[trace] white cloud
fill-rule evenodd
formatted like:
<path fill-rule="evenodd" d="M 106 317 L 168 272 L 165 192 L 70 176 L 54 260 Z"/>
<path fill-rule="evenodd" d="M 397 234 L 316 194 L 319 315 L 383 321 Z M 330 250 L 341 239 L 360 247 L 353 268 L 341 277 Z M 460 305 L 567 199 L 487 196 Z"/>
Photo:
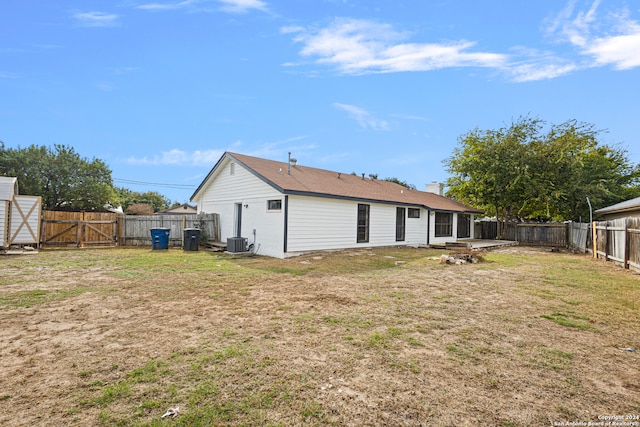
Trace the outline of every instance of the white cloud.
<path fill-rule="evenodd" d="M 552 52 L 542 52 L 535 49 L 527 49 L 522 47 L 512 48 L 513 53 L 511 62 L 505 67 L 503 71 L 512 81 L 519 82 L 525 82 L 556 78 L 580 69 L 580 66 L 571 60 L 559 56 Z"/>
<path fill-rule="evenodd" d="M 575 11 L 577 1 L 573 0 L 555 17 L 549 21 L 547 31 L 550 35 L 558 37 L 560 41 L 568 42 L 577 48 L 582 55 L 591 58 L 591 66 L 601 66 L 610 65 L 619 70 L 634 68 L 640 66 L 640 21 L 631 19 L 630 12 L 626 9 L 599 14 L 600 0 L 595 0 L 586 11 Z"/>
<path fill-rule="evenodd" d="M 106 82 L 101 82 L 96 84 L 96 86 L 100 91 L 109 92 L 117 90 L 118 87 L 112 82 L 104 81 Z"/>
<path fill-rule="evenodd" d="M 90 27 L 111 27 L 116 25 L 118 16 L 117 14 L 112 14 L 101 12 L 91 11 L 93 12 L 76 12 L 71 16 L 83 26 Z"/>
<path fill-rule="evenodd" d="M 225 152 L 222 150 L 197 150 L 191 153 L 178 149 L 171 149 L 173 150 L 161 152 L 161 154 L 150 157 L 136 158 L 138 157 L 131 157 L 126 160 L 127 163 L 133 165 L 150 165 L 154 166 L 161 165 L 186 166 L 209 166 L 214 164 L 221 156 Z"/>
<path fill-rule="evenodd" d="M 446 43 L 403 43 L 409 34 L 396 31 L 390 25 L 364 20 L 339 18 L 334 20 L 329 26 L 319 29 L 301 29 L 297 27 L 282 27 L 281 33 L 297 33 L 293 41 L 303 44 L 300 54 L 305 57 L 315 57 L 317 63 L 332 65 L 344 74 L 360 74 L 434 70 L 449 67 L 502 67 L 508 58 L 503 54 L 469 51 L 476 43 L 467 41 L 457 41 Z"/>
<path fill-rule="evenodd" d="M 184 8 L 191 6 L 198 2 L 198 0 L 185 0 L 180 2 L 168 3 L 150 3 L 139 5 L 135 8 L 146 10 L 172 10 Z"/>
<path fill-rule="evenodd" d="M 375 130 L 389 130 L 389 125 L 387 121 L 374 118 L 372 114 L 365 110 L 353 105 L 338 103 L 333 103 L 334 107 L 347 112 L 350 117 L 358 122 L 359 125 L 364 128 L 369 128 Z"/>
<path fill-rule="evenodd" d="M 253 9 L 259 10 L 264 12 L 268 11 L 267 3 L 260 0 L 218 0 L 222 4 L 221 9 L 224 11 L 232 13 L 245 13 Z"/>
<path fill-rule="evenodd" d="M 617 69 L 621 70 L 633 68 L 640 66 L 640 26 L 635 25 L 635 28 L 630 28 L 627 34 L 615 36 L 595 38 L 584 50 L 587 54 L 592 55 L 597 63 L 601 65 L 612 65 Z"/>
<path fill-rule="evenodd" d="M 508 69 L 508 73 L 512 76 L 513 81 L 518 82 L 538 81 L 539 80 L 551 79 L 565 75 L 578 69 L 578 67 L 574 64 L 530 64 L 513 65 Z"/>
<path fill-rule="evenodd" d="M 405 114 L 393 114 L 392 116 L 399 119 L 416 121 L 425 122 L 429 121 L 430 120 L 426 117 L 413 115 Z"/>
<path fill-rule="evenodd" d="M 119 75 L 124 75 L 135 72 L 139 70 L 139 68 L 135 67 L 118 67 L 113 70 L 114 74 Z"/>
<path fill-rule="evenodd" d="M 303 32 L 305 29 L 305 27 L 297 26 L 286 26 L 280 28 L 280 33 L 283 34 L 287 34 Z"/>
<path fill-rule="evenodd" d="M 209 12 L 214 9 L 210 6 L 213 2 L 210 0 L 184 0 L 175 2 L 149 3 L 142 4 L 137 6 L 138 9 L 159 11 L 162 10 L 173 10 L 184 9 Z M 266 2 L 259 0 L 216 0 L 219 10 L 230 13 L 246 13 L 253 9 L 264 11 L 268 11 L 268 7 Z"/>

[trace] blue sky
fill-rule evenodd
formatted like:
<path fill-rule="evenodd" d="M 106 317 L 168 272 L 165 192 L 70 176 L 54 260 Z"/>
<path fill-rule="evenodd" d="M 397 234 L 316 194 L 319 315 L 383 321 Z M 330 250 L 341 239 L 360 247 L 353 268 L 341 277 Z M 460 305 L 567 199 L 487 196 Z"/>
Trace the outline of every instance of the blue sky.
<path fill-rule="evenodd" d="M 625 148 L 634 163 L 640 163 L 640 1 L 523 0 L 389 1 L 365 0 L 77 0 L 55 1 L 25 0 L 3 2 L 0 8 L 0 139 L 9 147 L 62 144 L 73 146 L 82 157 L 103 159 L 111 169 L 115 184 L 137 191 L 157 191 L 174 201 L 185 202 L 225 150 L 286 162 L 288 151 L 303 165 L 349 173 L 395 177 L 424 189 L 424 184 L 448 178 L 442 161 L 452 155 L 460 136 L 473 129 L 497 129 L 526 114 L 556 124 L 572 119 L 590 123 L 605 131 L 600 142 Z"/>

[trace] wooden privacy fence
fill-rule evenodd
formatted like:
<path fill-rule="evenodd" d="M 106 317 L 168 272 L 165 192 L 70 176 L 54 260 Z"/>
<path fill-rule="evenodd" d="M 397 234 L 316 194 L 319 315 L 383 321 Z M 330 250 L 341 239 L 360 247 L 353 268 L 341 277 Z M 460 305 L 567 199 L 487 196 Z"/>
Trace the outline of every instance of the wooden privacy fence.
<path fill-rule="evenodd" d="M 494 239 L 499 238 L 507 240 L 517 241 L 524 245 L 535 246 L 568 247 L 568 225 L 564 223 L 515 223 L 492 221 L 481 221 L 475 224 L 475 232 L 474 237 L 482 239 Z"/>
<path fill-rule="evenodd" d="M 83 212 L 43 211 L 41 233 L 41 246 L 75 246 L 79 247 L 90 246 L 114 246 L 116 242 L 117 230 L 117 214 L 109 213 Z"/>
<path fill-rule="evenodd" d="M 167 215 L 134 216 L 130 215 L 121 217 L 121 232 L 118 239 L 118 244 L 122 246 L 146 246 L 152 244 L 150 232 L 151 228 L 165 228 L 170 229 L 169 238 L 169 246 L 174 247 L 183 245 L 183 232 L 185 228 L 196 228 L 201 230 L 201 240 L 212 241 L 216 242 L 220 241 L 220 225 L 219 214 L 212 214 Z"/>
<path fill-rule="evenodd" d="M 593 222 L 593 234 L 594 232 L 593 247 L 594 257 L 601 258 L 614 261 L 620 264 L 626 269 L 632 268 L 635 270 L 640 270 L 640 218 L 636 218 L 628 217 L 607 221 Z"/>
<path fill-rule="evenodd" d="M 150 232 L 151 228 L 170 228 L 169 247 L 183 246 L 183 232 L 185 228 L 200 228 L 203 239 L 209 241 L 220 241 L 220 223 L 218 214 L 184 215 L 158 215 L 144 216 L 120 215 L 111 213 L 48 211 L 43 211 L 40 243 L 42 247 L 61 246 L 90 247 L 97 246 L 151 246 L 152 242 Z"/>
<path fill-rule="evenodd" d="M 568 247 L 582 253 L 586 253 L 591 244 L 591 225 L 588 223 L 581 223 L 571 222 L 567 224 L 568 238 Z"/>

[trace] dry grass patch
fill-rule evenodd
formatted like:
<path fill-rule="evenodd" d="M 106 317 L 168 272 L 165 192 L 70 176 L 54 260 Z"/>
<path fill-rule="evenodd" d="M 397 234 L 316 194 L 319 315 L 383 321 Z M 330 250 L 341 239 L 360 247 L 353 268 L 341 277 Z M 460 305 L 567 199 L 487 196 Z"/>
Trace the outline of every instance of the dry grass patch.
<path fill-rule="evenodd" d="M 587 257 L 517 247 L 484 254 L 482 264 L 444 265 L 436 259 L 442 252 L 407 248 L 385 248 L 318 253 L 280 261 L 264 257 L 234 258 L 206 252 L 154 251 L 143 249 L 112 249 L 69 251 L 45 251 L 35 256 L 3 258 L 0 279 L 0 375 L 3 425 L 174 425 L 205 426 L 266 425 L 494 425 L 513 426 L 550 425 L 557 421 L 597 421 L 597 415 L 640 413 L 640 353 L 624 350 L 640 347 L 640 277 Z M 174 419 L 160 419 L 166 408 L 180 406 L 180 415 Z"/>

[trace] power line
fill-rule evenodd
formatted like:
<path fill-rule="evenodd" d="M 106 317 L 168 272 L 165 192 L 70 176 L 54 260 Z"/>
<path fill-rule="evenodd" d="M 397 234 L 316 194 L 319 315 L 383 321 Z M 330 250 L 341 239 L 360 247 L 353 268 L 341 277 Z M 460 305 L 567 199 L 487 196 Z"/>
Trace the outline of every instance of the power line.
<path fill-rule="evenodd" d="M 131 180 L 125 179 L 113 178 L 113 181 L 122 183 L 138 185 L 142 185 L 162 187 L 168 188 L 181 189 L 192 189 L 196 187 L 195 185 L 183 185 L 179 184 L 159 183 L 147 182 Z"/>

